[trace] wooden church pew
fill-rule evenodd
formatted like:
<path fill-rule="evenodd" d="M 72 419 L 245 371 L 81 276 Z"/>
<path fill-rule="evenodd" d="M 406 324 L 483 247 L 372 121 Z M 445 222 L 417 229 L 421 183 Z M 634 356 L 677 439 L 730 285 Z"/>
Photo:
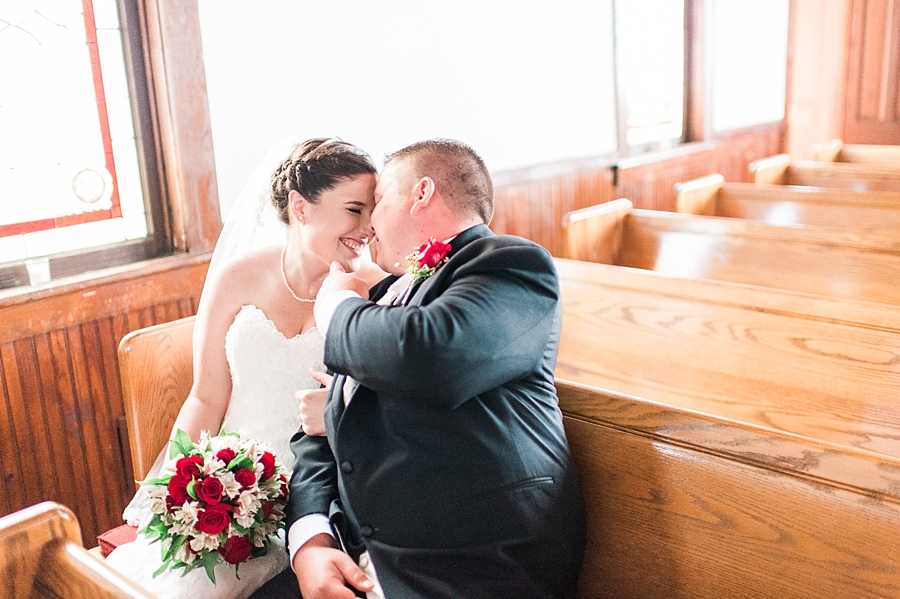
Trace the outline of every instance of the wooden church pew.
<path fill-rule="evenodd" d="M 869 233 L 885 234 L 889 236 L 885 241 L 888 247 L 900 247 L 900 192 L 859 192 L 816 187 L 738 183 L 725 182 L 721 175 L 715 174 L 675 185 L 676 211 L 680 213 L 754 220 L 780 226 L 822 226 L 866 233 L 865 238 L 870 241 L 875 240 Z"/>
<path fill-rule="evenodd" d="M 565 427 L 581 481 L 586 511 L 586 552 L 579 582 L 578 597 L 699 599 L 776 597 L 848 599 L 900 596 L 900 557 L 896 535 L 900 521 L 900 506 L 895 496 L 882 496 L 818 476 L 812 466 L 876 470 L 868 452 L 811 442 L 805 445 L 787 435 L 783 437 L 745 425 L 669 407 L 605 390 L 558 381 L 557 386 Z M 900 471 L 900 461 L 882 458 L 877 467 Z"/>
<path fill-rule="evenodd" d="M 890 145 L 850 144 L 844 144 L 841 139 L 833 139 L 817 145 L 814 149 L 813 160 L 828 162 L 839 162 L 878 165 L 900 169 L 900 146 Z"/>
<path fill-rule="evenodd" d="M 887 456 L 703 412 L 700 401 L 688 408 L 597 389 L 578 388 L 559 380 L 560 401 L 586 499 L 588 544 L 578 597 L 815 597 L 891 597 L 898 589 L 896 557 L 880 549 L 895 537 L 900 467 Z M 813 328 L 818 322 L 843 323 L 854 331 L 872 329 L 886 337 L 900 330 L 900 310 L 872 311 L 867 304 L 839 303 L 818 297 L 694 281 L 686 289 L 680 281 L 629 269 L 559 260 L 565 313 L 559 376 L 601 382 L 617 381 L 596 376 L 611 365 L 601 354 L 643 352 L 646 339 L 628 334 L 616 341 L 600 316 L 621 301 L 616 292 L 647 293 L 659 299 L 685 297 L 762 318 L 771 313 L 780 320 L 768 324 L 777 331 L 793 315 L 802 315 Z M 146 365 L 137 384 L 145 389 L 167 390 L 154 403 L 166 413 L 171 390 L 180 385 L 185 396 L 189 385 L 182 376 L 190 371 L 190 318 L 180 322 L 131 334 L 119 347 L 133 363 Z M 686 342 L 674 350 L 705 361 L 705 349 Z M 813 346 L 804 356 L 821 359 L 828 370 L 827 347 Z M 647 351 L 638 369 L 652 372 L 658 355 Z M 584 325 L 583 309 L 597 338 L 575 335 Z M 701 325 L 711 329 L 695 338 L 702 345 L 713 337 L 714 322 Z M 714 392 L 734 373 L 708 380 Z M 760 383 L 746 376 L 747 392 L 759 391 Z M 571 358 L 584 351 L 589 368 Z M 750 329 L 744 337 L 767 336 L 765 331 Z M 869 435 L 872 448 L 882 443 L 876 434 Z M 148 370 L 151 362 L 165 364 L 160 370 Z M 742 319 L 733 317 L 731 325 L 739 329 Z M 772 358 L 776 365 L 784 358 L 783 352 Z M 798 407 L 789 402 L 782 408 L 789 411 Z M 592 347 L 577 349 L 581 339 Z M 664 322 L 658 334 L 673 324 Z M 630 350 L 629 336 L 638 347 Z M 718 402 L 708 393 L 712 408 Z"/>
<path fill-rule="evenodd" d="M 67 507 L 47 501 L 0 518 L 0 596 L 30 599 L 74 599 L 153 598 L 149 594 L 121 576 L 85 550 L 82 544 L 80 527 L 75 516 Z"/>
<path fill-rule="evenodd" d="M 760 184 L 794 185 L 833 188 L 857 191 L 889 191 L 900 192 L 900 169 L 878 165 L 813 161 L 793 161 L 788 154 L 780 154 L 752 162 L 749 166 L 750 182 Z"/>
<path fill-rule="evenodd" d="M 556 370 L 557 378 L 623 393 L 682 410 L 705 414 L 756 427 L 900 459 L 900 307 L 711 281 L 681 279 L 630 268 L 558 259 L 563 307 L 563 324 Z M 800 453 L 793 458 L 795 469 L 825 468 L 834 481 L 900 497 L 900 470 L 877 471 L 873 479 L 860 480 L 863 471 L 804 462 Z"/>
<path fill-rule="evenodd" d="M 119 343 L 118 357 L 132 464 L 135 480 L 143 480 L 170 436 L 176 417 L 190 390 L 193 381 L 192 360 L 192 335 L 195 315 L 128 333 Z"/>
<path fill-rule="evenodd" d="M 883 239 L 872 240 L 855 233 L 843 233 L 821 228 L 798 228 L 778 227 L 747 220 L 687 215 L 668 212 L 632 209 L 630 200 L 621 199 L 569 213 L 564 220 L 565 258 L 650 270 L 664 274 L 692 279 L 709 279 L 799 291 L 867 301 L 900 304 L 900 237 L 893 237 L 887 250 Z"/>

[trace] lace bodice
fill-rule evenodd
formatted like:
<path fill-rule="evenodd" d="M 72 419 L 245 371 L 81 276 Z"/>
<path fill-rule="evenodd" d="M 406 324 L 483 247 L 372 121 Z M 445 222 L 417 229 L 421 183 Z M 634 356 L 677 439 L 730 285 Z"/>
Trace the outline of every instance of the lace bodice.
<path fill-rule="evenodd" d="M 248 304 L 240 310 L 226 334 L 225 347 L 233 384 L 232 394 L 223 425 L 226 431 L 238 430 L 243 437 L 267 442 L 289 470 L 292 466 L 293 456 L 289 448 L 289 439 L 299 428 L 298 402 L 293 398 L 296 391 L 320 386 L 309 374 L 309 369 L 323 370 L 324 341 L 318 330 L 312 329 L 289 339 L 282 334 L 260 309 Z"/>

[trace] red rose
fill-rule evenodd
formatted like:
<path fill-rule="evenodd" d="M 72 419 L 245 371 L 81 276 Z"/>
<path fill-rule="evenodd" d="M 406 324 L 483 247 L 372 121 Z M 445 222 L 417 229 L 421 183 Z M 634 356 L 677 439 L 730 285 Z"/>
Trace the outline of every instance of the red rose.
<path fill-rule="evenodd" d="M 416 263 L 418 268 L 433 268 L 440 264 L 450 250 L 451 246 L 438 240 L 434 237 L 430 237 L 429 241 L 418 248 L 416 258 Z"/>
<path fill-rule="evenodd" d="M 219 503 L 223 492 L 224 488 L 220 480 L 215 477 L 207 477 L 196 484 L 194 490 L 199 500 L 211 505 Z"/>
<path fill-rule="evenodd" d="M 190 498 L 190 496 L 187 491 L 187 485 L 191 482 L 191 478 L 188 476 L 176 475 L 171 478 L 168 484 L 168 493 L 175 505 L 181 505 Z"/>
<path fill-rule="evenodd" d="M 251 488 L 256 482 L 256 477 L 253 471 L 244 468 L 237 471 L 234 476 L 236 481 L 241 485 L 242 489 Z"/>
<path fill-rule="evenodd" d="M 220 533 L 227 528 L 231 520 L 230 515 L 231 508 L 224 504 L 218 504 L 209 506 L 205 509 L 199 512 L 195 528 L 201 532 L 212 535 Z"/>
<path fill-rule="evenodd" d="M 264 470 L 261 480 L 267 480 L 273 476 L 275 472 L 275 459 L 273 455 L 269 452 L 264 452 L 259 460 L 262 465 Z"/>
<path fill-rule="evenodd" d="M 216 458 L 220 460 L 225 463 L 226 467 L 236 456 L 235 451 L 229 448 L 225 448 L 216 453 Z"/>
<path fill-rule="evenodd" d="M 237 564 L 245 561 L 248 559 L 253 548 L 253 545 L 248 536 L 230 536 L 227 540 L 224 546 L 220 547 L 218 551 L 229 564 Z"/>
<path fill-rule="evenodd" d="M 264 520 L 268 519 L 272 512 L 275 506 L 275 502 L 269 501 L 262 504 L 261 508 L 264 516 Z"/>
<path fill-rule="evenodd" d="M 176 468 L 178 476 L 190 478 L 198 475 L 201 473 L 204 460 L 201 456 L 194 455 L 179 459 L 176 463 Z"/>

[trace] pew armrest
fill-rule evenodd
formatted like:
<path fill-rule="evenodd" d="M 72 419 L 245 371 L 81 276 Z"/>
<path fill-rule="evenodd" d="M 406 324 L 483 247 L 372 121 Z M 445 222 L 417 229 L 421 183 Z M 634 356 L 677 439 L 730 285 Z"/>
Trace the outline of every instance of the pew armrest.
<path fill-rule="evenodd" d="M 788 167 L 791 161 L 790 155 L 786 154 L 779 154 L 774 156 L 761 159 L 750 163 L 749 167 L 750 182 L 757 184 L 783 184 Z"/>
<path fill-rule="evenodd" d="M 624 218 L 631 212 L 632 201 L 622 198 L 571 212 L 565 215 L 562 222 L 564 242 L 563 258 L 613 264 L 621 242 Z"/>
<path fill-rule="evenodd" d="M 816 145 L 813 152 L 813 160 L 818 161 L 833 162 L 838 161 L 838 158 L 844 145 L 841 139 L 833 139 Z"/>
<path fill-rule="evenodd" d="M 43 502 L 0 518 L 0 572 L 5 572 L 4 591 L 12 597 L 83 599 L 94 598 L 148 598 L 152 597 L 108 567 L 100 560 L 89 553 L 82 545 L 80 526 L 73 512 L 64 506 L 53 502 Z"/>
<path fill-rule="evenodd" d="M 718 192 L 724 183 L 724 177 L 718 173 L 686 182 L 675 184 L 675 193 L 676 212 L 695 215 L 710 216 L 716 216 L 716 204 Z"/>

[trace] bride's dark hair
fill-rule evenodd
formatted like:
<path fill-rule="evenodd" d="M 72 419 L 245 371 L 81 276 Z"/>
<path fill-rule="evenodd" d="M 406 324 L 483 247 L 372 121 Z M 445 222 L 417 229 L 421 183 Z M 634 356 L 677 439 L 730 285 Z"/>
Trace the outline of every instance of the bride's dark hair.
<path fill-rule="evenodd" d="M 272 174 L 271 191 L 272 201 L 283 223 L 288 224 L 288 196 L 291 190 L 296 191 L 311 203 L 316 204 L 322 192 L 333 188 L 343 180 L 367 174 L 377 175 L 377 170 L 370 156 L 358 147 L 338 139 L 314 138 L 301 143 Z"/>

